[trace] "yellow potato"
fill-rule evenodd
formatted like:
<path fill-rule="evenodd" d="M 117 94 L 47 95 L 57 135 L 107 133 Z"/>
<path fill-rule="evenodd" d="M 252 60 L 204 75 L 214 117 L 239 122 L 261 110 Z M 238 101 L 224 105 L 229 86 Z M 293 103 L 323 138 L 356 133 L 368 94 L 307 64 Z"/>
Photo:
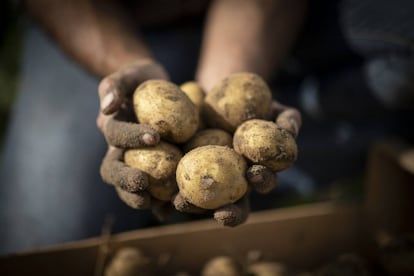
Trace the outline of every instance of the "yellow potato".
<path fill-rule="evenodd" d="M 183 83 L 180 87 L 180 89 L 188 96 L 190 100 L 194 103 L 198 110 L 201 110 L 204 100 L 205 94 L 201 88 L 196 82 L 192 81 L 190 81 Z"/>
<path fill-rule="evenodd" d="M 135 91 L 133 96 L 134 110 L 138 120 L 140 123 L 149 125 L 159 132 L 161 137 L 169 141 L 176 143 L 182 143 L 191 138 L 198 129 L 199 119 L 199 113 L 196 106 L 192 102 L 185 93 L 180 90 L 179 87 L 172 83 L 164 80 L 148 80 L 140 85 Z"/>
<path fill-rule="evenodd" d="M 170 200 L 171 195 L 177 190 L 174 179 L 177 165 L 182 156 L 180 150 L 174 146 L 165 142 L 160 142 L 157 146 L 127 150 L 124 155 L 125 164 L 131 167 L 137 168 L 149 175 L 149 186 L 147 189 L 152 196 L 161 200 Z"/>
<path fill-rule="evenodd" d="M 153 275 L 151 272 L 151 263 L 150 259 L 141 252 L 138 248 L 132 247 L 125 247 L 118 250 L 115 255 L 111 260 L 111 261 L 105 269 L 104 276 L 124 276 L 147 275 Z"/>
<path fill-rule="evenodd" d="M 163 201 L 170 201 L 174 195 L 175 195 L 178 190 L 178 189 L 175 178 L 173 176 L 173 178 L 165 180 L 157 181 L 152 181 L 147 189 L 147 190 L 153 197 Z"/>
<path fill-rule="evenodd" d="M 285 266 L 279 263 L 275 262 L 259 262 L 249 265 L 249 266 L 247 270 L 248 275 L 259 276 L 285 276 L 290 275 L 287 270 Z"/>
<path fill-rule="evenodd" d="M 205 94 L 203 90 L 201 88 L 197 83 L 193 81 L 188 81 L 190 82 L 183 83 L 180 87 L 180 88 L 189 98 L 195 105 L 199 114 L 199 123 L 198 130 L 206 129 L 206 125 L 204 121 L 201 117 L 201 113 L 204 102 Z"/>
<path fill-rule="evenodd" d="M 234 134 L 233 141 L 233 146 L 235 151 L 244 156 L 252 162 L 265 166 L 274 171 L 280 171 L 289 167 L 296 160 L 298 152 L 296 142 L 292 135 L 287 131 L 279 127 L 274 123 L 269 121 L 254 119 L 245 122 L 239 126 Z"/>
<path fill-rule="evenodd" d="M 223 130 L 217 129 L 206 129 L 196 133 L 184 146 L 184 152 L 187 152 L 195 148 L 208 145 L 216 145 L 232 147 L 232 137 L 230 134 Z"/>
<path fill-rule="evenodd" d="M 241 269 L 240 265 L 235 262 L 232 258 L 225 256 L 217 256 L 208 261 L 204 266 L 201 273 L 201 276 L 237 276 L 241 275 Z"/>
<path fill-rule="evenodd" d="M 250 119 L 265 119 L 269 117 L 271 112 L 271 105 L 272 97 L 270 89 L 262 78 L 255 74 L 249 73 L 238 73 L 229 76 L 221 81 L 206 95 L 204 109 L 204 116 L 207 123 L 210 127 L 223 129 L 232 132 L 243 122 Z"/>
<path fill-rule="evenodd" d="M 225 205 L 233 203 L 240 199 L 246 193 L 248 185 L 245 177 L 246 163 L 244 158 L 228 147 L 220 146 L 210 145 L 197 148 L 187 153 L 180 161 L 177 167 L 176 177 L 180 193 L 186 200 L 196 206 L 206 209 L 216 209 Z"/>

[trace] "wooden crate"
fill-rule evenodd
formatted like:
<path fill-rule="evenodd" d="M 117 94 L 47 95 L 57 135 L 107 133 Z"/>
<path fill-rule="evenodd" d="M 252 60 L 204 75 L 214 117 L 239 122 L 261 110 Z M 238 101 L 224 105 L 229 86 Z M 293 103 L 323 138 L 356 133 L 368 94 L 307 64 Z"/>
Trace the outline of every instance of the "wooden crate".
<path fill-rule="evenodd" d="M 395 141 L 378 143 L 373 146 L 368 163 L 368 174 L 366 203 L 339 204 L 328 202 L 257 212 L 252 214 L 244 225 L 234 228 L 223 228 L 211 220 L 199 221 L 133 231 L 110 236 L 98 237 L 24 253 L 16 254 L 0 258 L 0 275 L 96 275 L 102 266 L 103 261 L 119 248 L 125 246 L 138 246 L 150 257 L 163 263 L 157 267 L 159 275 L 172 275 L 171 272 L 185 270 L 196 275 L 204 263 L 213 256 L 224 254 L 240 259 L 245 258 L 249 252 L 260 251 L 264 259 L 276 260 L 295 268 L 310 269 L 344 252 L 354 252 L 362 255 L 368 260 L 375 262 L 376 257 L 374 240 L 377 229 L 385 230 L 396 234 L 414 232 L 413 222 L 411 214 L 414 204 L 412 199 L 414 184 L 414 174 L 409 161 L 402 162 L 402 156 L 412 149 L 406 145 Z"/>

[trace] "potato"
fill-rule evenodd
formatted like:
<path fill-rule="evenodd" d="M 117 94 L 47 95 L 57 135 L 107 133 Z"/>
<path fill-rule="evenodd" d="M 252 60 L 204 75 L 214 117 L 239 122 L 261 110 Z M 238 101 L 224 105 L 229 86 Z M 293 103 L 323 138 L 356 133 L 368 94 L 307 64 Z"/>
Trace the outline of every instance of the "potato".
<path fill-rule="evenodd" d="M 149 125 L 159 132 L 160 136 L 166 140 L 176 143 L 183 143 L 192 137 L 198 128 L 199 120 L 199 113 L 196 106 L 192 102 L 185 93 L 180 90 L 179 87 L 172 83 L 164 80 L 148 80 L 140 85 L 135 91 L 133 96 L 134 110 L 138 120 L 140 123 Z"/>
<path fill-rule="evenodd" d="M 249 265 L 248 270 L 247 268 L 248 275 L 257 276 L 282 276 L 289 275 L 285 266 L 279 263 L 275 262 L 266 262 L 262 261 L 264 262 L 260 262 Z"/>
<path fill-rule="evenodd" d="M 171 197 L 177 190 L 174 178 L 177 165 L 182 156 L 180 150 L 174 146 L 165 142 L 161 141 L 157 146 L 127 150 L 124 155 L 125 164 L 131 167 L 137 168 L 149 175 L 149 185 L 147 189 L 152 196 L 161 200 L 170 200 Z"/>
<path fill-rule="evenodd" d="M 201 115 L 202 113 L 202 108 L 204 104 L 205 93 L 197 83 L 193 81 L 183 83 L 180 87 L 180 88 L 189 98 L 195 105 L 199 114 L 199 123 L 198 130 L 206 129 L 206 125 Z"/>
<path fill-rule="evenodd" d="M 201 88 L 196 82 L 192 81 L 190 81 L 183 83 L 180 87 L 180 88 L 188 97 L 194 104 L 197 108 L 199 111 L 203 108 L 202 107 L 204 100 L 205 94 Z"/>
<path fill-rule="evenodd" d="M 232 132 L 242 123 L 247 120 L 256 118 L 259 119 L 265 119 L 269 117 L 271 112 L 271 105 L 272 97 L 270 89 L 262 78 L 255 74 L 249 73 L 237 73 L 231 75 L 215 85 L 211 91 L 206 95 L 204 109 L 204 116 L 207 123 L 210 127 L 223 129 Z"/>
<path fill-rule="evenodd" d="M 296 142 L 292 135 L 287 131 L 279 127 L 274 123 L 269 121 L 254 119 L 245 122 L 239 126 L 234 134 L 233 141 L 233 146 L 235 151 L 255 163 L 265 166 L 274 171 L 280 171 L 287 168 L 296 160 L 298 152 Z"/>
<path fill-rule="evenodd" d="M 150 259 L 143 254 L 138 248 L 132 247 L 125 247 L 120 249 L 119 249 L 106 268 L 104 275 L 107 276 L 124 276 L 147 275 L 152 275 L 151 270 Z"/>
<path fill-rule="evenodd" d="M 216 145 L 232 147 L 232 136 L 228 133 L 226 131 L 218 129 L 206 129 L 196 133 L 184 146 L 184 152 L 187 152 L 195 148 L 207 145 Z"/>
<path fill-rule="evenodd" d="M 241 275 L 241 268 L 232 258 L 225 256 L 217 256 L 208 261 L 204 266 L 201 273 L 201 276 L 237 276 Z"/>
<path fill-rule="evenodd" d="M 175 194 L 177 193 L 178 189 L 176 182 L 175 177 L 170 178 L 164 181 L 151 181 L 150 185 L 148 186 L 147 190 L 153 197 L 158 199 L 162 201 L 170 201 Z"/>
<path fill-rule="evenodd" d="M 225 205 L 236 202 L 246 193 L 248 185 L 245 177 L 246 163 L 244 158 L 228 147 L 222 146 L 209 145 L 197 148 L 187 153 L 180 161 L 177 167 L 176 177 L 180 193 L 186 200 L 196 206 L 206 209 L 216 209 Z"/>

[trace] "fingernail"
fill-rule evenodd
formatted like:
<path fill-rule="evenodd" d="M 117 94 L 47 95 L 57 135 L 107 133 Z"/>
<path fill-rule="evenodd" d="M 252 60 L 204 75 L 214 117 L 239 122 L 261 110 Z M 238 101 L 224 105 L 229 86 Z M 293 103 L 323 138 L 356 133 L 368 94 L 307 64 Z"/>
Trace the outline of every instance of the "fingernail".
<path fill-rule="evenodd" d="M 154 145 L 157 141 L 157 139 L 152 135 L 148 133 L 146 133 L 142 136 L 142 140 L 143 140 L 145 144 L 150 145 Z"/>
<path fill-rule="evenodd" d="M 102 111 L 108 108 L 112 103 L 114 99 L 114 97 L 113 93 L 108 93 L 103 99 L 101 102 L 101 109 Z"/>

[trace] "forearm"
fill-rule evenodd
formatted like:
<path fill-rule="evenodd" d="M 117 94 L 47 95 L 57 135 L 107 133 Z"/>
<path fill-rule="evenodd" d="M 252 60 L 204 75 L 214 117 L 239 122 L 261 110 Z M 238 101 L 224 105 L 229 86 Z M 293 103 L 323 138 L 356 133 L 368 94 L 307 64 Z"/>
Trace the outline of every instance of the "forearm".
<path fill-rule="evenodd" d="M 29 13 L 56 41 L 65 51 L 68 54 L 94 74 L 100 77 L 105 76 L 117 70 L 126 64 L 138 59 L 151 58 L 150 52 L 138 35 L 127 21 L 126 17 L 122 13 L 122 9 L 115 3 L 109 3 L 109 1 L 77 0 L 64 0 L 60 1 L 50 0 L 26 0 L 25 3 Z"/>
<path fill-rule="evenodd" d="M 257 73 L 265 78 L 280 65 L 289 50 L 299 31 L 305 16 L 306 0 L 241 0 L 216 0 L 212 5 L 209 12 L 198 70 L 196 78 L 204 89 L 208 91 L 219 80 L 232 73 L 246 71 Z"/>

